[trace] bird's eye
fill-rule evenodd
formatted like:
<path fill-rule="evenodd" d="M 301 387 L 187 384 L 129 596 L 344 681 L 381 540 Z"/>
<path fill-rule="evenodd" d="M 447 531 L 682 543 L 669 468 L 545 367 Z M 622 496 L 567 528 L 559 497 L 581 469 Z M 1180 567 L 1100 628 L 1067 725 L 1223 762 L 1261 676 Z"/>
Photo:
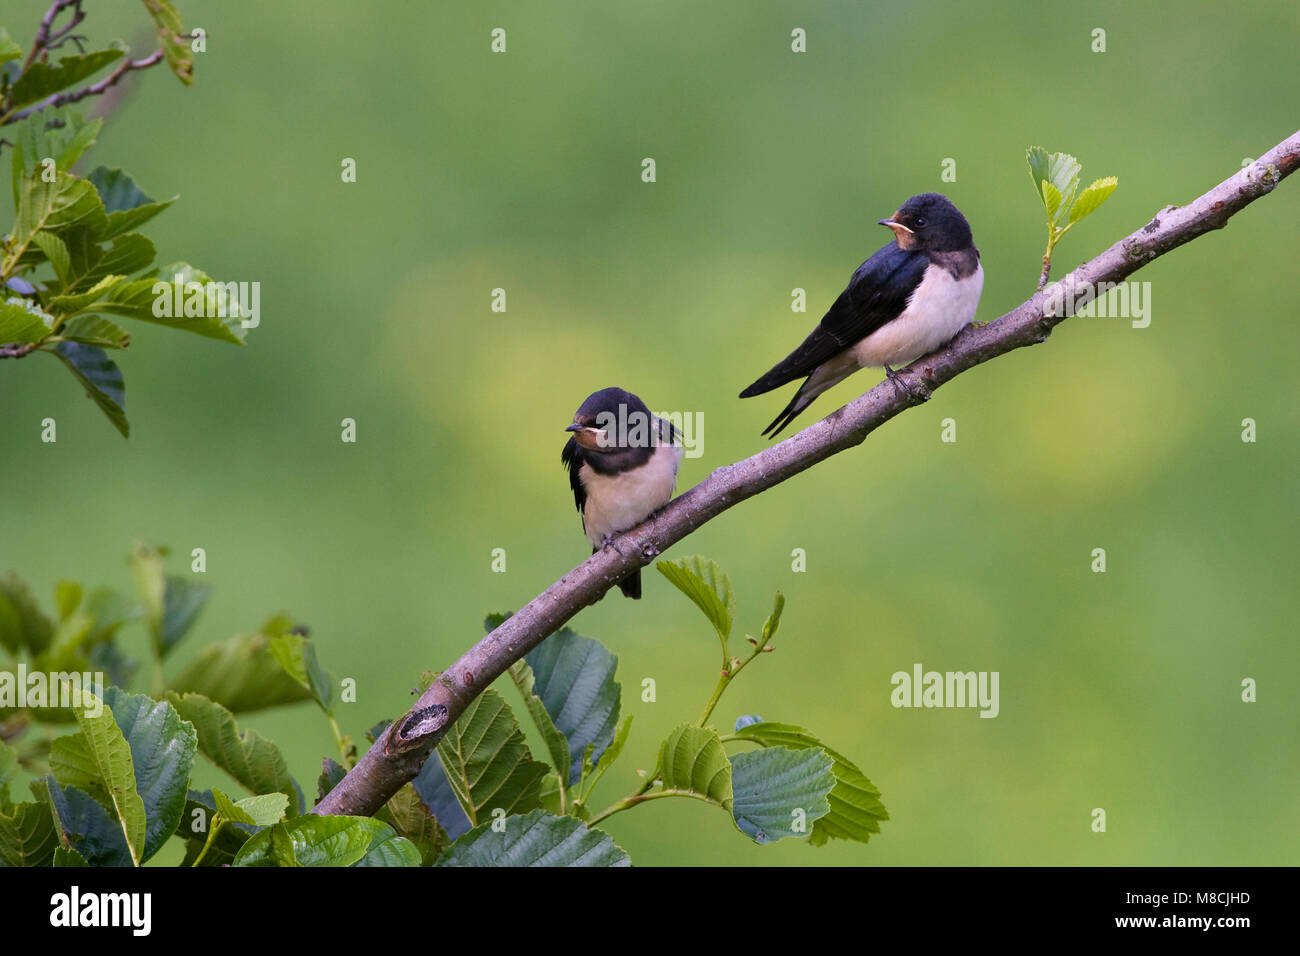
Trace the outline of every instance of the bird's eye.
<path fill-rule="evenodd" d="M 925 226 L 926 222 L 925 218 L 918 218 L 915 220 L 917 227 L 921 227 Z"/>

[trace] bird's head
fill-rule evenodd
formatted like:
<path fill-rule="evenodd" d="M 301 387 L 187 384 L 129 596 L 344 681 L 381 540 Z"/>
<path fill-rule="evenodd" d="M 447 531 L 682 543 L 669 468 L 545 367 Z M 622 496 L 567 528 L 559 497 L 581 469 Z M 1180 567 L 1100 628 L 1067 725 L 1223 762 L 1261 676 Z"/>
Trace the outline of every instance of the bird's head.
<path fill-rule="evenodd" d="M 638 396 L 618 387 L 610 387 L 595 392 L 588 397 L 574 414 L 573 422 L 565 428 L 584 449 L 604 454 L 612 454 L 630 448 L 650 445 L 653 432 L 651 412 Z"/>
<path fill-rule="evenodd" d="M 947 197 L 938 193 L 925 193 L 910 198 L 891 216 L 877 223 L 889 227 L 894 233 L 898 246 L 903 249 L 937 252 L 953 252 L 969 248 L 973 242 L 970 227 L 966 219 Z"/>

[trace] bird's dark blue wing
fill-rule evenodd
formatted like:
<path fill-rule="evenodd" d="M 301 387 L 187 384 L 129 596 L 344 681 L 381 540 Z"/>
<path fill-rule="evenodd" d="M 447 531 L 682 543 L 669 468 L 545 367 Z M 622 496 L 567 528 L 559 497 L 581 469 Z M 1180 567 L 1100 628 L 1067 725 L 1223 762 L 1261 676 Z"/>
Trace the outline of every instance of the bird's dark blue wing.
<path fill-rule="evenodd" d="M 923 252 L 902 250 L 891 241 L 858 267 L 845 290 L 839 296 L 818 325 L 794 351 L 741 393 L 742 398 L 761 394 L 811 374 L 821 364 L 877 330 L 900 314 L 912 293 L 921 281 L 930 258 Z"/>
<path fill-rule="evenodd" d="M 562 451 L 561 460 L 564 467 L 568 470 L 570 483 L 578 512 L 582 514 L 586 498 L 586 492 L 579 475 L 580 468 L 583 463 L 583 457 L 581 449 L 574 438 L 570 436 Z"/>

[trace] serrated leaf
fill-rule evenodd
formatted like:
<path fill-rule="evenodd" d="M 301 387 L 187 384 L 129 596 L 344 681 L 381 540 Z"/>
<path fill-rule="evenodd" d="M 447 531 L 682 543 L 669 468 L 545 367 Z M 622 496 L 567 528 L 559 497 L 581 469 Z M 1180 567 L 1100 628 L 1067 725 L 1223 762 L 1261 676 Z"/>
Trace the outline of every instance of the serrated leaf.
<path fill-rule="evenodd" d="M 0 813 L 0 864 L 6 867 L 46 866 L 52 863 L 59 845 L 58 836 L 50 806 L 46 802 L 30 803 L 19 804 L 9 813 Z"/>
<path fill-rule="evenodd" d="M 749 740 L 767 747 L 780 746 L 792 749 L 822 749 L 833 760 L 832 770 L 837 782 L 828 796 L 830 812 L 815 822 L 811 842 L 815 845 L 822 845 L 830 838 L 850 839 L 860 842 L 867 842 L 871 834 L 879 833 L 879 823 L 890 818 L 880 799 L 880 793 L 858 767 L 841 754 L 822 743 L 814 734 L 798 725 L 762 722 L 737 729 L 735 736 L 740 739 Z"/>
<path fill-rule="evenodd" d="M 123 437 L 129 437 L 129 426 L 124 409 L 124 381 L 121 371 L 101 348 L 76 342 L 65 341 L 57 343 L 52 352 L 72 373 L 85 390 L 87 395 L 101 410 Z"/>
<path fill-rule="evenodd" d="M 108 214 L 113 214 L 152 204 L 153 200 L 143 192 L 125 172 L 119 168 L 100 166 L 90 172 L 85 178 L 95 186 Z"/>
<path fill-rule="evenodd" d="M 109 687 L 105 692 L 104 700 L 129 747 L 137 792 L 143 801 L 147 822 L 142 860 L 153 856 L 176 829 L 185 806 L 187 787 L 197 746 L 197 736 L 194 726 L 183 721 L 170 703 L 156 701 L 146 695 L 132 695 L 119 688 Z"/>
<path fill-rule="evenodd" d="M 657 569 L 679 590 L 697 605 L 713 625 L 725 647 L 731 632 L 736 602 L 729 579 L 716 563 L 698 554 L 673 561 L 661 560 L 656 563 Z"/>
<path fill-rule="evenodd" d="M 145 5 L 154 20 L 159 42 L 172 72 L 183 84 L 188 85 L 193 84 L 193 58 L 189 40 L 179 14 L 169 0 L 144 0 Z"/>
<path fill-rule="evenodd" d="M 259 829 L 251 824 L 229 823 L 221 826 L 209 845 L 207 837 L 218 813 L 213 791 L 192 791 L 188 793 L 184 814 L 175 834 L 186 840 L 186 854 L 181 865 L 187 867 L 195 865 L 196 859 L 200 867 L 212 867 L 230 864 L 244 842 Z"/>
<path fill-rule="evenodd" d="M 1071 208 L 1069 215 L 1069 223 L 1073 224 L 1095 211 L 1117 188 L 1118 182 L 1117 177 L 1111 176 L 1097 179 L 1081 192 Z"/>
<path fill-rule="evenodd" d="M 409 840 L 419 850 L 422 866 L 430 866 L 450 844 L 450 839 L 431 811 L 424 803 L 413 785 L 407 783 L 387 803 L 377 816 L 389 824 L 397 834 Z"/>
<path fill-rule="evenodd" d="M 1049 221 L 1055 222 L 1061 203 L 1061 194 L 1053 184 L 1045 180 L 1041 184 L 1043 201 L 1046 209 Z"/>
<path fill-rule="evenodd" d="M 613 764 L 620 755 L 625 745 L 630 732 L 633 716 L 629 714 L 623 717 L 618 724 L 612 741 L 606 750 L 594 760 L 597 767 L 603 771 Z"/>
<path fill-rule="evenodd" d="M 26 344 L 39 342 L 51 333 L 51 328 L 40 312 L 34 312 L 18 302 L 0 302 L 0 345 L 13 343 Z"/>
<path fill-rule="evenodd" d="M 710 729 L 684 723 L 676 728 L 661 744 L 658 767 L 658 775 L 665 791 L 702 798 L 728 810 L 732 808 L 732 771 L 730 762 L 716 733 Z"/>
<path fill-rule="evenodd" d="M 500 808 L 508 814 L 525 812 L 539 806 L 540 779 L 550 770 L 547 765 L 534 760 L 509 706 L 497 692 L 489 688 L 468 705 L 437 746 L 437 753 L 453 790 L 471 823 L 490 817 L 493 810 Z"/>
<path fill-rule="evenodd" d="M 319 664 L 313 642 L 308 638 L 295 633 L 286 633 L 272 638 L 269 647 L 270 654 L 290 677 L 310 694 L 323 711 L 328 714 L 332 712 L 334 688 L 332 679 Z"/>
<path fill-rule="evenodd" d="M 196 729 L 198 750 L 253 794 L 279 792 L 289 796 L 291 806 L 296 806 L 297 790 L 288 771 L 286 761 L 276 745 L 251 728 L 241 733 L 233 714 L 225 708 L 200 694 L 188 693 L 183 695 L 172 692 L 166 696 L 182 718 L 191 722 Z"/>
<path fill-rule="evenodd" d="M 732 769 L 733 817 L 738 828 L 760 844 L 794 836 L 809 837 L 814 822 L 828 813 L 830 808 L 827 796 L 837 782 L 832 770 L 833 759 L 820 749 L 797 750 L 781 747 L 773 747 L 739 754 L 731 758 Z"/>
<path fill-rule="evenodd" d="M 568 740 L 556 727 L 540 697 L 534 692 L 535 676 L 526 660 L 520 660 L 509 668 L 509 673 L 531 717 L 541 736 L 556 770 L 566 782 L 570 782 L 571 755 Z"/>
<path fill-rule="evenodd" d="M 55 739 L 51 747 L 50 762 L 55 778 L 60 784 L 89 790 L 92 796 L 101 795 L 117 819 L 133 864 L 137 866 L 145 859 L 147 819 L 144 801 L 138 791 L 131 750 L 111 708 L 83 688 L 82 693 L 83 707 L 74 710 L 80 733 Z"/>
<path fill-rule="evenodd" d="M 62 847 L 58 847 L 54 854 L 52 865 L 58 868 L 88 868 L 91 864 L 76 850 Z"/>
<path fill-rule="evenodd" d="M 53 814 L 56 831 L 62 834 L 62 839 L 94 866 L 132 867 L 134 860 L 119 820 L 95 798 L 74 787 L 61 787 L 52 775 L 32 783 L 33 792 L 46 801 Z"/>
<path fill-rule="evenodd" d="M 310 692 L 288 675 L 270 652 L 273 635 L 240 635 L 205 646 L 199 654 L 170 684 L 170 689 L 178 693 L 195 693 L 203 695 L 235 713 L 244 713 L 311 699 Z"/>
<path fill-rule="evenodd" d="M 237 823 L 252 824 L 256 821 L 251 816 L 238 806 L 218 788 L 212 788 L 212 794 L 218 816 L 228 822 Z M 286 795 L 280 794 L 280 796 L 287 801 Z"/>
<path fill-rule="evenodd" d="M 453 788 L 436 749 L 425 761 L 412 784 L 421 800 L 434 816 L 439 824 L 453 841 L 469 831 L 472 825 Z"/>
<path fill-rule="evenodd" d="M 417 867 L 422 865 L 422 856 L 420 850 L 409 840 L 393 832 L 391 828 L 386 828 L 388 833 L 380 832 L 375 834 L 364 856 L 351 866 L 359 868 L 380 867 Z M 381 821 L 373 820 L 369 822 L 386 826 Z"/>
<path fill-rule="evenodd" d="M 12 111 L 35 103 L 93 75 L 122 56 L 124 51 L 117 49 L 105 49 L 84 54 L 59 58 L 58 66 L 39 60 L 32 62 L 13 84 L 9 106 Z"/>
<path fill-rule="evenodd" d="M 565 628 L 548 638 L 526 655 L 525 660 L 533 675 L 532 693 L 536 694 L 555 728 L 567 741 L 564 765 L 565 781 L 572 785 L 581 775 L 582 757 L 586 747 L 593 744 L 596 760 L 612 742 L 620 711 L 621 685 L 614 679 L 618 659 L 597 641 Z"/>
<path fill-rule="evenodd" d="M 490 822 L 472 830 L 454 843 L 438 861 L 437 866 L 483 866 L 514 867 L 527 866 L 562 867 L 630 866 L 630 857 L 608 835 L 598 829 L 589 829 L 579 820 L 536 810 L 527 814 L 507 817 L 503 831 L 496 832 Z"/>
<path fill-rule="evenodd" d="M 130 344 L 130 334 L 109 320 L 99 316 L 81 315 L 68 320 L 61 328 L 59 334 L 62 338 L 84 344 L 97 346 L 101 348 L 122 349 L 128 348 Z"/>
<path fill-rule="evenodd" d="M 234 866 L 350 866 L 362 860 L 373 844 L 380 845 L 396 838 L 390 827 L 374 818 L 307 814 L 284 823 L 280 823 L 262 830 L 250 837 L 234 858 Z M 420 855 L 412 848 L 416 862 Z"/>
<path fill-rule="evenodd" d="M 58 235 L 52 232 L 42 231 L 35 234 L 32 238 L 33 243 L 40 249 L 52 266 L 61 285 L 65 287 L 70 280 L 71 258 L 68 248 Z"/>
<path fill-rule="evenodd" d="M 212 794 L 217 811 L 223 819 L 228 822 L 260 827 L 271 826 L 281 821 L 289 805 L 289 797 L 283 793 L 260 794 L 233 801 L 217 788 L 213 788 Z"/>
<path fill-rule="evenodd" d="M 167 576 L 165 580 L 163 610 L 158 636 L 161 654 L 165 655 L 173 649 L 188 632 L 210 596 L 211 588 L 206 585 L 198 584 L 179 576 Z"/>

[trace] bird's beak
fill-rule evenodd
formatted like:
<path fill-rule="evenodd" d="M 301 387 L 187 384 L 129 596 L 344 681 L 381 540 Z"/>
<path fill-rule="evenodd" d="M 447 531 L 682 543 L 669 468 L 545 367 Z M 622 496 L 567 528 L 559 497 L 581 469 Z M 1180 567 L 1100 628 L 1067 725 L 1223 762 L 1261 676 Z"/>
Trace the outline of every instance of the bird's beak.
<path fill-rule="evenodd" d="M 903 249 L 912 248 L 916 243 L 913 230 L 892 218 L 878 220 L 879 225 L 887 226 L 893 231 L 898 246 Z"/>
<path fill-rule="evenodd" d="M 581 446 L 591 450 L 602 450 L 608 447 L 608 440 L 607 433 L 602 429 L 598 429 L 575 422 L 565 428 L 565 432 L 573 432 L 575 441 Z"/>
<path fill-rule="evenodd" d="M 883 219 L 878 221 L 879 225 L 886 226 L 895 231 L 896 236 L 900 231 L 905 232 L 909 235 L 913 233 L 912 229 L 896 221 L 892 219 Z"/>

